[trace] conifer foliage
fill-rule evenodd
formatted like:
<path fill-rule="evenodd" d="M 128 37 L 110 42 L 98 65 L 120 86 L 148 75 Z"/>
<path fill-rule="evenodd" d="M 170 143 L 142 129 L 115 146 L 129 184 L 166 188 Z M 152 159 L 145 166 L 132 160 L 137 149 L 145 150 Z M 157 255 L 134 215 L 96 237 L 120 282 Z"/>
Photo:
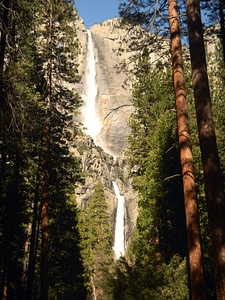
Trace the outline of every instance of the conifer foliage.
<path fill-rule="evenodd" d="M 0 299 L 47 299 L 51 297 L 62 299 L 85 298 L 85 290 L 82 275 L 83 271 L 78 244 L 79 238 L 77 227 L 77 213 L 75 204 L 71 199 L 75 182 L 80 179 L 80 169 L 78 160 L 71 155 L 69 150 L 73 137 L 72 123 L 74 111 L 80 104 L 79 97 L 72 87 L 79 79 L 76 60 L 79 51 L 75 28 L 76 16 L 72 1 L 54 0 L 45 1 L 5 0 L 0 2 L 0 93 L 1 97 L 0 114 L 1 129 L 0 136 L 1 149 L 0 190 L 1 211 L 0 216 L 0 230 L 1 234 L 0 245 L 0 277 Z M 60 252 L 63 243 L 69 251 Z M 75 266 L 68 276 L 68 266 Z M 41 248 L 41 232 L 43 236 Z"/>
<path fill-rule="evenodd" d="M 80 221 L 81 247 L 81 251 L 86 271 L 87 280 L 89 292 L 89 295 L 87 299 L 109 299 L 109 295 L 107 295 L 108 284 L 110 269 L 110 265 L 112 265 L 113 258 L 112 245 L 112 233 L 109 214 L 103 187 L 102 183 L 99 181 L 92 196 L 88 203 L 88 206 L 81 212 Z"/>
<path fill-rule="evenodd" d="M 220 142 L 216 143 L 207 74 L 205 50 L 199 5 L 200 1 L 186 1 L 186 8 L 183 1 L 121 1 L 120 12 L 125 22 L 129 23 L 131 28 L 137 24 L 151 32 L 157 33 L 160 41 L 164 38 L 169 37 L 168 25 L 172 23 L 176 17 L 181 24 L 181 35 L 184 42 L 188 32 L 190 47 L 190 56 L 185 57 L 191 60 L 192 69 L 193 91 L 189 90 L 188 100 L 194 91 L 196 117 L 192 125 L 194 130 L 198 130 L 203 170 L 199 163 L 199 156 L 196 160 L 198 200 L 202 200 L 206 203 L 199 202 L 201 210 L 201 228 L 204 234 L 204 253 L 207 258 L 205 266 L 208 281 L 209 275 L 209 257 L 214 258 L 214 278 L 217 290 L 218 299 L 224 299 L 224 264 L 223 260 L 224 246 L 224 202 L 225 204 L 223 181 L 221 177 L 221 172 L 225 167 L 219 164 L 218 150 L 220 151 Z M 163 165 L 163 158 L 172 159 L 171 155 L 161 144 L 159 156 L 155 159 L 154 153 L 156 153 L 152 143 L 156 137 L 156 146 L 162 138 L 162 134 L 154 135 L 159 128 L 157 123 L 163 115 L 159 116 L 154 123 L 155 132 L 149 137 L 152 122 L 143 123 L 143 113 L 138 113 L 144 108 L 143 112 L 147 107 L 146 121 L 151 119 L 154 111 L 151 102 L 152 87 L 147 84 L 141 88 L 141 83 L 148 80 L 148 75 L 142 79 L 139 67 L 137 67 L 137 83 L 134 87 L 133 99 L 136 110 L 131 123 L 132 132 L 130 140 L 131 150 L 129 151 L 131 166 L 131 171 L 135 172 L 134 185 L 138 190 L 140 197 L 136 234 L 130 248 L 132 261 L 134 261 L 133 270 L 137 265 L 138 260 L 145 262 L 147 250 L 141 251 L 144 247 L 137 246 L 143 236 L 144 231 L 154 240 L 157 235 L 157 242 L 151 244 L 151 251 L 157 251 L 158 257 L 163 258 L 162 243 L 168 247 L 168 239 L 163 239 L 163 231 L 164 225 L 172 224 L 167 221 L 168 209 L 161 219 L 155 212 L 163 212 L 160 203 L 168 203 L 167 193 L 169 191 L 165 184 L 165 178 L 174 179 L 174 175 L 165 177 L 163 166 L 169 166 L 168 161 Z M 147 35 L 147 39 L 138 38 L 130 43 L 130 49 L 135 44 L 144 57 L 146 46 L 150 53 L 155 46 L 151 35 Z M 179 45 L 174 46 L 173 42 L 177 42 L 179 38 L 176 31 L 171 31 L 172 49 L 172 64 L 175 71 L 182 68 L 182 62 L 176 63 L 179 58 Z M 220 16 L 220 41 L 223 46 L 224 1 L 213 1 L 213 8 L 217 10 L 217 16 Z M 197 296 L 199 289 L 198 284 L 198 278 L 202 277 L 193 272 L 191 291 L 195 290 L 196 294 L 192 293 L 193 299 L 204 299 L 204 283 L 201 278 L 202 292 Z M 202 1 L 205 10 L 202 15 L 215 17 L 214 11 L 209 5 L 210 1 Z M 218 25 L 215 29 L 207 30 L 206 34 L 214 34 L 206 39 L 215 43 L 215 37 L 218 44 Z M 192 242 L 196 237 L 197 230 L 189 231 L 193 224 L 193 220 L 187 222 L 189 234 L 188 239 Z M 209 245 L 205 238 L 208 233 L 208 220 L 204 217 L 207 211 L 211 233 L 210 236 L 212 244 L 212 253 L 210 252 Z M 166 93 L 162 91 L 162 81 L 155 76 L 155 80 L 160 88 L 159 95 L 165 93 L 163 102 L 168 101 L 169 88 Z M 165 6 L 173 4 L 178 9 L 179 15 L 169 11 L 170 15 L 166 17 Z M 182 112 L 186 117 L 187 111 L 184 107 L 180 111 L 181 98 L 179 98 L 176 106 L 178 117 Z M 212 85 L 214 91 L 220 88 L 214 72 Z M 163 127 L 165 146 L 170 135 L 164 134 L 169 122 L 164 122 Z M 181 81 L 174 77 L 174 85 L 177 98 L 177 87 L 180 87 Z M 154 73 L 149 59 L 145 69 L 149 69 L 149 74 Z M 214 291 L 211 286 L 207 292 L 207 299 L 213 296 Z M 223 103 L 213 98 L 215 106 L 216 116 L 218 116 L 217 105 Z M 160 173 L 154 176 L 155 165 L 159 166 Z M 184 194 L 191 193 L 193 189 L 186 189 L 184 184 Z M 221 66 L 218 60 L 214 66 L 217 71 Z M 198 155 L 197 144 L 194 144 L 194 155 Z M 185 122 L 178 124 L 178 132 L 180 141 L 180 127 Z M 201 179 L 203 172 L 205 180 L 204 187 Z M 148 297 L 152 296 L 149 282 Z M 213 68 L 213 60 L 207 60 L 211 64 L 209 69 Z M 189 255 L 193 255 L 193 246 L 189 250 Z M 206 22 L 211 25 L 212 20 L 205 18 Z M 153 258 L 148 266 L 154 267 Z M 137 145 L 141 145 L 140 149 L 146 152 L 140 153 Z M 189 76 L 189 71 L 185 71 L 186 80 Z M 184 142 L 178 146 L 183 151 Z M 137 103 L 136 99 L 137 92 L 140 99 Z M 159 100 L 157 110 L 162 106 Z M 223 124 L 221 117 L 217 124 Z M 154 201 L 161 196 L 161 202 Z M 148 99 L 147 103 L 143 104 L 143 99 Z M 215 52 L 210 55 L 214 56 L 216 52 L 216 47 L 214 47 Z M 154 162 L 149 163 L 153 155 Z M 156 216 L 156 223 L 151 222 Z M 221 162 L 225 155 L 221 154 Z M 196 221 L 198 213 L 195 209 Z M 191 107 L 192 101 L 187 104 Z M 198 274 L 202 273 L 199 267 Z M 220 99 L 225 96 L 220 94 Z M 159 44 L 157 50 L 161 49 Z M 149 218 L 143 216 L 148 214 Z M 175 245 L 171 244 L 173 250 Z M 205 189 L 205 196 L 202 190 Z M 142 135 L 143 131 L 147 135 Z M 148 169 L 148 164 L 152 166 Z M 156 272 L 151 274 L 161 274 Z M 151 176 L 146 177 L 147 173 Z M 187 12 L 187 20 L 185 17 Z M 183 162 L 181 157 L 182 167 Z"/>

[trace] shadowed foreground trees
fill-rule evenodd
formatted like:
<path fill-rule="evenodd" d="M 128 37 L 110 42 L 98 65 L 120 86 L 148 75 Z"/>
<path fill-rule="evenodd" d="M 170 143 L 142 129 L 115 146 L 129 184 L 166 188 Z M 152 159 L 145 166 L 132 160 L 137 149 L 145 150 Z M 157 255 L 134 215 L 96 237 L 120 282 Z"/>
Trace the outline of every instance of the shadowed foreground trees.
<path fill-rule="evenodd" d="M 77 71 L 76 58 L 79 52 L 75 29 L 76 14 L 71 1 L 13 1 L 8 0 L 0 2 L 1 36 L 0 55 L 1 59 L 0 90 L 1 99 L 0 112 L 1 123 L 0 136 L 1 183 L 0 198 L 1 207 L 0 216 L 0 252 L 1 298 L 14 299 L 48 299 L 48 278 L 50 273 L 58 278 L 57 270 L 59 270 L 61 277 L 60 282 L 56 284 L 54 293 L 61 299 L 70 292 L 71 298 L 85 294 L 82 275 L 83 271 L 78 245 L 79 237 L 76 226 L 76 211 L 73 206 L 66 204 L 74 192 L 74 182 L 81 180 L 79 162 L 69 151 L 74 135 L 72 128 L 73 120 L 73 113 L 80 104 L 80 100 L 75 91 L 67 87 L 80 80 Z M 53 224 L 57 227 L 62 220 L 56 217 L 68 215 L 68 223 L 61 227 L 57 232 L 68 234 L 66 243 L 70 252 L 73 246 L 76 256 L 68 252 L 63 254 L 68 257 L 65 261 L 65 265 L 74 264 L 73 282 L 67 280 L 66 270 L 62 268 L 52 270 L 52 260 L 54 256 L 54 265 L 63 264 L 60 255 L 53 256 L 54 249 L 48 246 L 60 244 L 53 229 Z M 43 194 L 48 197 L 42 202 L 48 206 L 50 219 L 48 231 L 43 230 L 44 235 L 50 231 L 50 239 L 45 239 L 48 243 L 45 248 L 47 254 L 43 261 L 44 271 L 40 277 L 40 246 L 41 242 L 40 219 L 40 209 L 42 188 L 41 181 L 43 168 L 47 171 L 47 184 Z M 40 287 L 41 276 L 44 289 L 41 297 Z M 44 135 L 47 142 L 44 149 L 42 142 Z M 43 167 L 43 152 L 47 159 Z M 51 266 L 48 271 L 48 260 Z M 51 255 L 50 260 L 47 253 Z"/>

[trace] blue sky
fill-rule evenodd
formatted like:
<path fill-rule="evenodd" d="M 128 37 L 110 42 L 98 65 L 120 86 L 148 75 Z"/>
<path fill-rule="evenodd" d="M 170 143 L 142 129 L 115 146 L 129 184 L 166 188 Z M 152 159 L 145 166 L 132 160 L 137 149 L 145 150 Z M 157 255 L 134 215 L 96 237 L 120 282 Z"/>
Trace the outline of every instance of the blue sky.
<path fill-rule="evenodd" d="M 83 19 L 86 27 L 88 29 L 93 25 L 96 23 L 100 23 L 105 20 L 107 19 L 114 18 L 116 15 L 118 18 L 118 12 L 119 0 L 75 0 L 75 7 L 78 11 L 79 16 Z"/>

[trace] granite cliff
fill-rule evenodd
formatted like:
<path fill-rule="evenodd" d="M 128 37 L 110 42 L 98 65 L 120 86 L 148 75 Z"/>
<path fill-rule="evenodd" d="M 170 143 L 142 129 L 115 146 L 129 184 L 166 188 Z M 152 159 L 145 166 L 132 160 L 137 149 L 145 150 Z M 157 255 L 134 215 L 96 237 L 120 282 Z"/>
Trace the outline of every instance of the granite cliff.
<path fill-rule="evenodd" d="M 92 36 L 94 48 L 96 71 L 96 79 L 98 87 L 98 93 L 96 101 L 96 109 L 102 126 L 99 136 L 100 145 L 104 144 L 104 148 L 107 152 L 115 157 L 119 156 L 122 151 L 127 147 L 127 138 L 129 134 L 129 129 L 128 124 L 130 115 L 133 110 L 132 104 L 129 100 L 131 96 L 130 85 L 124 85 L 127 76 L 120 68 L 119 66 L 125 59 L 129 57 L 130 53 L 125 51 L 119 51 L 119 49 L 127 47 L 122 44 L 123 37 L 126 33 L 126 29 L 119 29 L 119 19 L 106 20 L 101 24 L 96 24 L 90 28 Z M 83 75 L 81 83 L 78 90 L 81 95 L 85 94 L 84 76 L 86 67 L 87 43 L 87 31 L 83 24 L 81 23 L 78 30 L 78 36 L 82 49 L 80 60 L 80 73 Z"/>
<path fill-rule="evenodd" d="M 119 51 L 120 48 L 127 47 L 122 45 L 123 36 L 126 34 L 126 30 L 118 27 L 119 19 L 112 19 L 95 25 L 90 28 L 94 47 L 94 51 L 96 72 L 96 81 L 98 89 L 96 100 L 96 109 L 101 125 L 101 130 L 99 134 L 97 143 L 89 136 L 84 132 L 76 138 L 74 152 L 76 156 L 80 157 L 82 164 L 82 169 L 85 179 L 85 183 L 76 185 L 75 192 L 78 204 L 81 208 L 85 207 L 94 191 L 96 185 L 99 180 L 103 183 L 111 218 L 112 228 L 114 232 L 116 215 L 117 201 L 112 182 L 115 181 L 119 187 L 120 193 L 125 199 L 125 244 L 128 244 L 137 216 L 137 195 L 132 188 L 126 157 L 124 151 L 127 146 L 127 138 L 129 134 L 129 120 L 133 107 L 130 101 L 131 93 L 130 85 L 124 85 L 127 78 L 125 73 L 118 67 L 122 61 L 131 55 L 128 51 Z M 79 60 L 79 70 L 82 78 L 77 90 L 82 97 L 86 93 L 85 74 L 87 66 L 87 44 L 88 36 L 87 31 L 81 19 L 77 23 L 77 33 L 81 49 Z M 78 120 L 83 122 L 82 110 Z"/>

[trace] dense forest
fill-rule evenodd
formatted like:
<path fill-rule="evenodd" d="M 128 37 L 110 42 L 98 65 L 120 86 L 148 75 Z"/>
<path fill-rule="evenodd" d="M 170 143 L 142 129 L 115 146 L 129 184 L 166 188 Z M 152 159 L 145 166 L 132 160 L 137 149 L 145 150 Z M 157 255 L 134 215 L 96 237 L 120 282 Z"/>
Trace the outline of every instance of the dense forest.
<path fill-rule="evenodd" d="M 74 87 L 80 80 L 77 61 L 81 49 L 76 33 L 76 23 L 78 19 L 75 2 L 67 0 L 1 0 L 0 5 L 0 227 L 0 299 L 20 299 L 98 299 L 136 300 L 163 299 L 183 300 L 190 299 L 225 299 L 225 204 L 224 189 L 225 167 L 225 125 L 223 113 L 225 106 L 225 1 L 172 0 L 164 1 L 141 0 L 127 1 L 120 0 L 119 8 L 122 25 L 135 34 L 130 36 L 129 47 L 136 55 L 131 57 L 129 71 L 135 79 L 132 88 L 132 101 L 134 108 L 130 121 L 129 146 L 126 153 L 134 189 L 138 192 L 138 216 L 135 228 L 125 256 L 115 261 L 112 248 L 113 237 L 103 185 L 99 182 L 86 208 L 81 210 L 77 205 L 74 190 L 75 183 L 84 181 L 80 159 L 71 152 L 77 134 L 81 132 L 80 124 L 74 124 L 74 118 L 83 102 Z M 161 58 L 153 64 L 150 58 L 152 52 L 161 52 Z M 171 51 L 164 47 L 164 40 L 170 41 Z"/>

